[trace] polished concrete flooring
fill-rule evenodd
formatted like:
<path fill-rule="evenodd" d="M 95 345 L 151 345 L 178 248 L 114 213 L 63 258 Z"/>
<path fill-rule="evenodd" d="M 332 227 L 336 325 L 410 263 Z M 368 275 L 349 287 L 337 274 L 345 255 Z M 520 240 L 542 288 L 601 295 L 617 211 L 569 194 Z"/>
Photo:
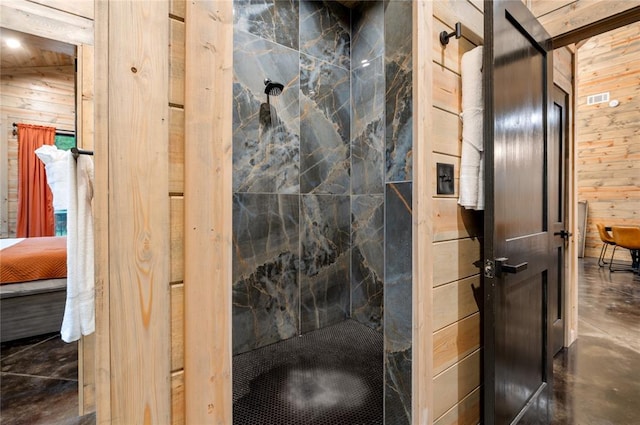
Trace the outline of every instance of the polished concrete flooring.
<path fill-rule="evenodd" d="M 628 272 L 609 273 L 607 269 L 599 268 L 594 259 L 580 260 L 579 309 L 579 340 L 557 355 L 554 361 L 554 425 L 640 425 L 640 278 Z M 0 344 L 0 423 L 9 425 L 34 424 L 90 425 L 95 423 L 95 414 L 78 418 L 77 369 L 77 344 L 64 344 L 56 334 Z"/>
<path fill-rule="evenodd" d="M 570 347 L 558 354 L 554 360 L 554 425 L 629 425 L 640 424 L 640 277 L 629 272 L 610 273 L 607 268 L 599 268 L 596 259 L 580 259 L 578 340 Z"/>

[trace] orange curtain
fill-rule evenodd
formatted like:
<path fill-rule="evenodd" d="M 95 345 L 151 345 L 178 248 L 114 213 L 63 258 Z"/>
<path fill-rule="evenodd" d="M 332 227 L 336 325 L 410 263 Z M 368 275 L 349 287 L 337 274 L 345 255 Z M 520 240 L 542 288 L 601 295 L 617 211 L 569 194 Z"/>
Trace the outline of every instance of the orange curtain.
<path fill-rule="evenodd" d="M 16 237 L 30 237 L 53 236 L 55 232 L 55 226 L 52 200 L 53 196 L 47 183 L 44 163 L 38 159 L 34 151 L 43 145 L 53 145 L 55 140 L 55 128 L 23 124 L 18 124 L 18 215 Z"/>

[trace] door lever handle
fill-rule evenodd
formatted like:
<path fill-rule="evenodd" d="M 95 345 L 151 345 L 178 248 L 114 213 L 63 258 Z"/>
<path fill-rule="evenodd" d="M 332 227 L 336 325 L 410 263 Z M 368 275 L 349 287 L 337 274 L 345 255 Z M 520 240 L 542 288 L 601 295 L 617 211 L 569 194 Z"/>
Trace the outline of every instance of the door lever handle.
<path fill-rule="evenodd" d="M 555 232 L 554 235 L 555 236 L 559 236 L 566 240 L 573 235 L 569 232 L 568 231 L 563 229 L 559 232 Z"/>
<path fill-rule="evenodd" d="M 503 258 L 497 258 L 495 261 L 496 274 L 499 276 L 504 273 L 516 274 L 525 270 L 528 268 L 528 262 L 523 262 L 517 265 L 513 265 L 507 264 L 508 258 L 501 257 Z"/>

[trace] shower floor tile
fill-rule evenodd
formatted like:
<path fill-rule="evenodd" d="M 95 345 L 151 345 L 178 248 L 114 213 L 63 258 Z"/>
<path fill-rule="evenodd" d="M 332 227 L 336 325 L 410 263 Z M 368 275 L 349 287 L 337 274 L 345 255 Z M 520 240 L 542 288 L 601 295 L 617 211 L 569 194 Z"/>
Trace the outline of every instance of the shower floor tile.
<path fill-rule="evenodd" d="M 347 321 L 233 357 L 233 425 L 372 425 L 383 424 L 383 335 L 353 320 Z"/>

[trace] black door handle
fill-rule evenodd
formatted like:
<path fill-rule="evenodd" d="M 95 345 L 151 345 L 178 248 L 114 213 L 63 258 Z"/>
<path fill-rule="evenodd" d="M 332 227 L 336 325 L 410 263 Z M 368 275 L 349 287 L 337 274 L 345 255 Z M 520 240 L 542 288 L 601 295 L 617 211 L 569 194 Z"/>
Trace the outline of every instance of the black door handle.
<path fill-rule="evenodd" d="M 495 259 L 496 273 L 499 277 L 501 273 L 505 273 L 516 274 L 525 270 L 528 268 L 528 262 L 523 262 L 519 264 L 515 265 L 511 265 L 506 263 L 508 260 L 508 258 L 501 258 Z"/>
<path fill-rule="evenodd" d="M 559 232 L 555 232 L 554 235 L 555 236 L 561 236 L 563 239 L 568 240 L 568 238 L 572 236 L 572 233 L 569 232 L 563 229 Z"/>

